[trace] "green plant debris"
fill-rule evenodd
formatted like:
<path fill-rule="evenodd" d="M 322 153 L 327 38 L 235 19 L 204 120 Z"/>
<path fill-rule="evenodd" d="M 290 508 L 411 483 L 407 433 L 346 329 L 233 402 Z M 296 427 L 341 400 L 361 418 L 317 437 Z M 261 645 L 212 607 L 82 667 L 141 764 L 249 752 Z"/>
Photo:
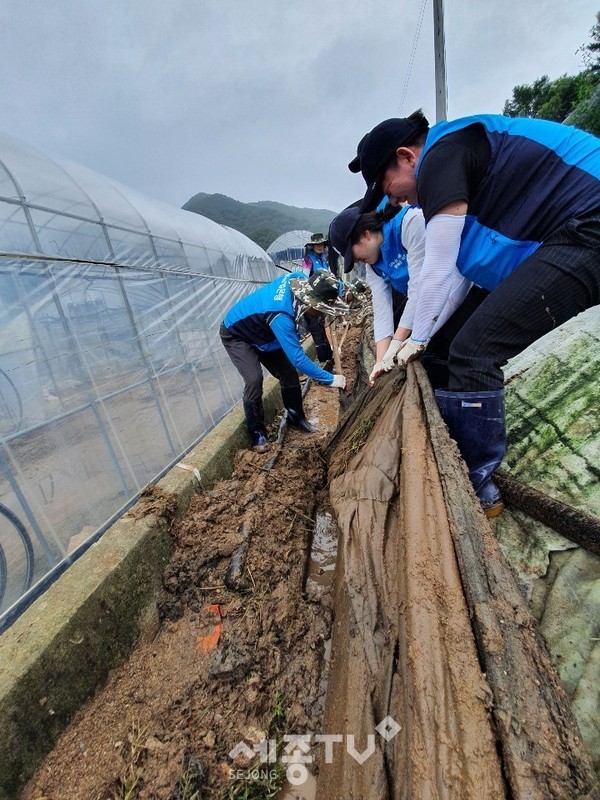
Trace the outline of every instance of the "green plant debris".
<path fill-rule="evenodd" d="M 267 728 L 268 738 L 275 739 L 278 758 L 277 763 L 255 764 L 247 770 L 247 779 L 234 781 L 223 791 L 214 796 L 214 800 L 273 800 L 279 796 L 284 785 L 286 772 L 284 765 L 280 763 L 279 757 L 282 747 L 282 737 L 284 732 L 287 714 L 283 702 L 283 697 L 281 691 L 274 691 L 272 709 Z M 190 800 L 203 800 L 200 798 L 190 798 Z"/>
<path fill-rule="evenodd" d="M 145 731 L 137 721 L 133 726 L 131 731 L 128 735 L 129 751 L 124 755 L 125 765 L 121 775 L 118 779 L 117 784 L 112 794 L 112 800 L 134 800 L 138 795 L 139 784 L 142 773 L 141 762 L 144 749 L 143 740 L 145 736 Z"/>

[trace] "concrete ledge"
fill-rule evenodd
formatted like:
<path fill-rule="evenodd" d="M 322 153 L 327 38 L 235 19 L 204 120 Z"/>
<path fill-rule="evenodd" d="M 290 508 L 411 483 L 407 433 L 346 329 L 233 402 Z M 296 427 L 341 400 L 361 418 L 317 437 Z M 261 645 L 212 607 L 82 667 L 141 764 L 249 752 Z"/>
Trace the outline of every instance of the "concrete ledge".
<path fill-rule="evenodd" d="M 136 521 L 136 507 L 114 525 L 59 578 L 0 638 L 0 799 L 17 800 L 23 785 L 32 775 L 80 706 L 93 694 L 113 667 L 125 660 L 140 634 L 155 635 L 157 628 L 156 596 L 171 547 L 167 518 L 150 514 Z M 249 445 L 240 403 L 181 461 L 188 469 L 174 468 L 157 485 L 177 516 L 185 514 L 192 494 L 231 474 L 235 450 Z M 270 377 L 265 380 L 264 399 L 266 421 L 271 422 L 281 405 L 278 381 Z M 200 471 L 200 487 L 194 474 L 193 469 Z"/>

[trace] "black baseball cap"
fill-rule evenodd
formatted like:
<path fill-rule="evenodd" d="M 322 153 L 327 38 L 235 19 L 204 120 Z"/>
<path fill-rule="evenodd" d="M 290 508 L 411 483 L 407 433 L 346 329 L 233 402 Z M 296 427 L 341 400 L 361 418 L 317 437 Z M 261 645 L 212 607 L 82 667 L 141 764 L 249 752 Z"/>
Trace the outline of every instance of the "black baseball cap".
<path fill-rule="evenodd" d="M 351 240 L 352 232 L 360 216 L 360 210 L 356 204 L 347 208 L 334 218 L 330 225 L 329 232 L 329 240 L 331 245 L 344 259 L 344 272 L 346 273 L 351 271 L 354 261 L 352 253 L 352 244 Z"/>
<path fill-rule="evenodd" d="M 366 133 L 359 142 L 357 146 L 357 155 L 348 164 L 348 169 L 353 173 L 359 173 L 361 170 L 361 155 L 362 147 L 369 133 Z"/>
<path fill-rule="evenodd" d="M 363 177 L 367 185 L 367 190 L 361 205 L 361 212 L 373 210 L 383 198 L 383 191 L 380 185 L 384 170 L 397 149 L 411 142 L 415 136 L 428 130 L 429 124 L 426 118 L 420 112 L 416 112 L 407 118 L 391 118 L 383 121 L 373 128 L 363 141 L 360 154 L 360 166 Z"/>

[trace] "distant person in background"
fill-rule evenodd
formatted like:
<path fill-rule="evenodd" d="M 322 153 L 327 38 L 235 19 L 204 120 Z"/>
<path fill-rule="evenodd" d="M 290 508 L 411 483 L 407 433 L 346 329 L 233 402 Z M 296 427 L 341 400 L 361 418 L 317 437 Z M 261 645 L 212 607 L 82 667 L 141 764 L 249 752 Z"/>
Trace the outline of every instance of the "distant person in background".
<path fill-rule="evenodd" d="M 311 276 L 315 269 L 330 269 L 327 261 L 325 252 L 328 242 L 322 233 L 316 233 L 311 235 L 311 240 L 305 244 L 305 252 L 302 264 L 302 268 L 307 277 Z"/>
<path fill-rule="evenodd" d="M 263 381 L 263 365 L 280 383 L 281 393 L 289 424 L 307 432 L 316 430 L 305 417 L 297 369 L 325 386 L 344 389 L 346 382 L 344 375 L 334 375 L 318 367 L 304 352 L 299 341 L 297 323 L 300 317 L 313 318 L 327 314 L 335 316 L 346 312 L 347 306 L 338 298 L 338 282 L 328 271 L 318 270 L 308 280 L 303 273 L 289 273 L 267 284 L 236 303 L 227 313 L 220 329 L 221 340 L 232 362 L 244 380 L 243 403 L 246 425 L 254 448 L 266 449 L 267 441 L 262 397 Z"/>
<path fill-rule="evenodd" d="M 382 210 L 361 214 L 357 206 L 348 207 L 332 221 L 329 232 L 331 246 L 344 257 L 344 271 L 349 272 L 358 260 L 367 264 L 366 280 L 371 290 L 372 296 L 376 350 L 376 362 L 368 380 L 372 385 L 379 374 L 391 370 L 396 356 L 412 329 L 417 294 L 416 290 L 425 252 L 425 225 L 422 210 L 411 206 L 401 208 L 388 205 Z M 438 330 L 461 305 L 472 284 L 455 269 L 448 301 L 436 324 L 434 331 Z M 442 380 L 447 382 L 445 364 L 432 357 L 426 367 L 433 383 L 440 380 L 438 373 L 442 372 Z"/>
<path fill-rule="evenodd" d="M 327 240 L 322 233 L 315 233 L 311 235 L 311 240 L 305 244 L 305 253 L 302 266 L 304 272 L 307 277 L 311 276 L 315 270 L 324 269 L 329 271 L 329 266 L 326 255 Z M 323 317 L 304 317 L 304 325 L 313 338 L 318 359 L 321 364 L 331 370 L 333 354 L 330 342 L 326 331 Z"/>
<path fill-rule="evenodd" d="M 448 388 L 435 390 L 440 411 L 467 464 L 471 481 L 487 515 L 494 516 L 503 510 L 501 494 L 491 478 L 504 456 L 506 446 L 503 366 L 534 341 L 583 310 L 600 303 L 600 139 L 572 127 L 544 120 L 483 114 L 430 125 L 420 110 L 405 118 L 388 119 L 376 126 L 364 139 L 360 152 L 360 168 L 368 188 L 361 211 L 373 209 L 385 194 L 392 204 L 419 203 L 426 221 L 425 257 L 420 277 L 412 333 L 396 356 L 404 364 L 426 351 L 435 324 L 447 300 L 454 270 L 490 292 L 448 343 Z"/>

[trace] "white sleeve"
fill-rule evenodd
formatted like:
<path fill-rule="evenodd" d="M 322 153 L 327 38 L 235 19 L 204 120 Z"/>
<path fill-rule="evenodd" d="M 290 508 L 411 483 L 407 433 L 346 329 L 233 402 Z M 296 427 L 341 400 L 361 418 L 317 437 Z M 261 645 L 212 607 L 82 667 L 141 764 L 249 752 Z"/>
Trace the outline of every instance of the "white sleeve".
<path fill-rule="evenodd" d="M 378 275 L 374 271 L 368 264 L 366 270 L 366 279 L 372 293 L 372 299 L 374 318 L 374 338 L 376 343 L 387 337 L 392 337 L 394 333 L 394 328 L 392 294 L 391 287 Z"/>
<path fill-rule="evenodd" d="M 426 251 L 419 280 L 417 301 L 411 337 L 414 341 L 424 342 L 429 340 L 435 325 L 446 305 L 451 292 L 466 215 L 438 214 L 431 219 L 426 228 Z"/>
<path fill-rule="evenodd" d="M 398 326 L 412 331 L 417 296 L 418 282 L 425 254 L 425 239 L 426 235 L 424 218 L 421 209 L 415 208 L 407 211 L 402 221 L 402 230 L 401 235 L 402 243 L 407 251 L 407 257 L 409 278 L 407 294 L 408 298 Z"/>
<path fill-rule="evenodd" d="M 431 335 L 435 334 L 461 305 L 473 284 L 473 283 L 459 273 L 455 267 L 453 274 L 451 288 L 449 296 L 445 306 L 432 330 Z"/>

